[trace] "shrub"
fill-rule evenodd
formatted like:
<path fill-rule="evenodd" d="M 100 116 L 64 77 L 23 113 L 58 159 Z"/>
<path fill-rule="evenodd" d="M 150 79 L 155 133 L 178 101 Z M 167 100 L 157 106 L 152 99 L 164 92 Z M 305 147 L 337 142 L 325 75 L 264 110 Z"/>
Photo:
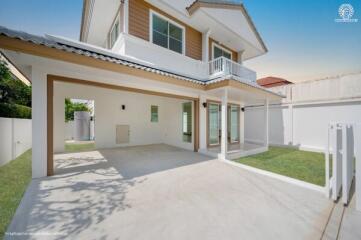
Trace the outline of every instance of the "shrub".
<path fill-rule="evenodd" d="M 4 103 L 0 103 L 0 117 L 12 118 L 16 118 L 31 119 L 31 108 L 26 106 L 15 104 Z"/>

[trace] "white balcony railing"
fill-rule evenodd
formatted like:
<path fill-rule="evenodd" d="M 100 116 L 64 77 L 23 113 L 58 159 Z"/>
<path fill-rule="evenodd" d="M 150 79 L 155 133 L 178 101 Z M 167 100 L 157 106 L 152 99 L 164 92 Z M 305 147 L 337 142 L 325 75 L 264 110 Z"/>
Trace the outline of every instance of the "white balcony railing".
<path fill-rule="evenodd" d="M 241 78 L 249 81 L 254 82 L 256 81 L 256 72 L 253 71 L 245 67 L 240 64 L 229 59 L 224 57 L 220 57 L 210 61 L 208 65 L 209 69 L 208 69 L 210 77 L 210 78 L 219 76 L 224 75 L 234 75 Z"/>

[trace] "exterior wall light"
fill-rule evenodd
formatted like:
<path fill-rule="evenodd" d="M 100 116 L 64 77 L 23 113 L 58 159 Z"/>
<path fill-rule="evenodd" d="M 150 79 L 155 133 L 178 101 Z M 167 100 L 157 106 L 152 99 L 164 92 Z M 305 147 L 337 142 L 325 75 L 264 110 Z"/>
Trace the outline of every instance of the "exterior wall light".
<path fill-rule="evenodd" d="M 202 104 L 205 109 L 207 106 L 207 102 L 203 102 Z"/>

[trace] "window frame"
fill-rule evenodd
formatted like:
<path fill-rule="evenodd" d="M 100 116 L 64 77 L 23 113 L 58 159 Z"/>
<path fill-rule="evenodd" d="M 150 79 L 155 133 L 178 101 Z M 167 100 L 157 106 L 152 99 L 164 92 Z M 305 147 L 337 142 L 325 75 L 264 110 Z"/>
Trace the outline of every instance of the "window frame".
<path fill-rule="evenodd" d="M 232 62 L 233 60 L 233 52 L 218 44 L 214 42 L 212 42 L 212 60 L 216 59 L 214 57 L 214 51 L 215 53 L 214 48 L 216 47 L 220 49 L 225 52 L 229 53 L 231 58 L 230 59 Z"/>
<path fill-rule="evenodd" d="M 186 43 L 185 44 L 186 36 L 185 38 L 186 30 L 185 26 L 182 25 L 166 17 L 151 9 L 149 11 L 149 41 L 153 44 L 160 47 L 167 49 L 175 53 L 185 55 Z M 157 44 L 153 43 L 153 17 L 154 15 L 168 22 L 168 31 L 169 29 L 169 23 L 181 29 L 182 31 L 182 52 L 180 53 L 169 48 L 169 31 L 167 37 L 168 43 L 168 47 L 166 48 Z"/>
<path fill-rule="evenodd" d="M 210 105 L 213 104 L 218 106 L 217 120 L 218 124 L 218 131 L 220 134 L 221 128 L 221 115 L 220 110 L 221 106 L 221 102 L 212 100 L 207 100 L 207 109 L 206 118 L 207 124 L 206 128 L 207 128 L 206 132 L 207 136 L 207 147 L 212 147 L 219 146 L 221 143 L 220 135 L 218 133 L 218 142 L 216 143 L 211 143 L 210 136 Z"/>
<path fill-rule="evenodd" d="M 151 105 L 150 108 L 150 122 L 153 123 L 158 123 L 159 121 L 159 106 L 157 105 Z M 157 116 L 156 121 L 153 121 L 153 113 L 152 111 L 153 107 L 156 107 L 156 114 Z"/>
<path fill-rule="evenodd" d="M 111 49 L 112 49 L 114 45 L 119 37 L 121 32 L 120 19 L 120 13 L 117 13 L 117 14 L 111 26 L 110 30 L 108 34 L 108 48 Z M 112 35 L 111 37 L 112 32 L 114 29 L 116 25 L 117 22 L 118 24 L 118 34 L 115 39 L 113 45 L 111 42 L 112 38 L 111 40 Z"/>
<path fill-rule="evenodd" d="M 229 111 L 227 107 L 227 129 L 229 129 L 229 133 L 226 134 L 229 134 L 229 143 L 232 144 L 239 143 L 240 141 L 240 129 L 241 111 L 241 107 L 239 104 L 235 104 L 232 103 L 228 104 L 229 109 Z M 234 141 L 231 140 L 232 134 L 231 130 L 232 126 L 231 123 L 232 107 L 236 109 L 237 111 L 237 132 L 237 139 Z"/>
<path fill-rule="evenodd" d="M 182 102 L 182 115 L 181 113 L 182 121 L 182 141 L 185 143 L 192 143 L 193 141 L 193 109 L 193 103 L 192 101 L 188 101 L 186 102 Z M 190 126 L 191 124 L 190 131 L 190 141 L 185 141 L 184 138 L 184 133 L 185 135 L 184 128 L 184 108 L 185 104 L 190 104 Z M 188 123 L 187 121 L 187 125 L 188 127 Z"/>

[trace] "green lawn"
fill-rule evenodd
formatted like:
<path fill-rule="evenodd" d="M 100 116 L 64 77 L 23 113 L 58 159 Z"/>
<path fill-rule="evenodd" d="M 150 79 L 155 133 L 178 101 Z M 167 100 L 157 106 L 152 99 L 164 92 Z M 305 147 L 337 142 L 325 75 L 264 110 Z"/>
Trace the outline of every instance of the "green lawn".
<path fill-rule="evenodd" d="M 3 166 L 0 167 L 0 239 L 2 239 L 7 227 L 11 220 L 18 206 L 27 187 L 31 180 L 31 150 L 28 150 L 20 156 L 12 161 Z"/>
<path fill-rule="evenodd" d="M 76 152 L 95 150 L 95 146 L 94 142 L 90 142 L 92 143 L 65 143 L 65 151 L 68 152 Z"/>
<path fill-rule="evenodd" d="M 279 147 L 270 147 L 269 151 L 251 156 L 246 157 L 234 160 L 237 162 L 257 168 L 265 170 L 283 175 L 304 181 L 322 186 L 324 186 L 325 182 L 325 159 L 324 154 L 297 150 L 295 149 Z"/>

